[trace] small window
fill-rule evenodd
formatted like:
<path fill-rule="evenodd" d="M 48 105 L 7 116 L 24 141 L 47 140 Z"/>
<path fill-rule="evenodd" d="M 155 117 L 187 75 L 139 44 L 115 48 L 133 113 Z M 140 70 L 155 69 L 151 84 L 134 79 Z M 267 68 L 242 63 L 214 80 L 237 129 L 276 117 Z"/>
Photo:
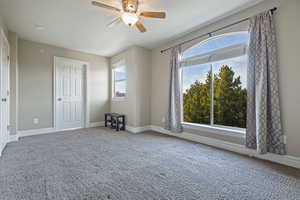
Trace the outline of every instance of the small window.
<path fill-rule="evenodd" d="M 247 84 L 247 60 L 246 51 L 249 36 L 248 33 L 237 33 L 235 34 L 225 35 L 208 40 L 199 44 L 183 53 L 182 70 L 182 85 L 183 107 L 183 122 L 237 129 L 246 129 L 247 94 L 246 86 Z"/>
<path fill-rule="evenodd" d="M 127 73 L 126 66 L 123 61 L 113 65 L 112 72 L 112 98 L 115 99 L 122 99 L 126 97 L 127 95 Z"/>

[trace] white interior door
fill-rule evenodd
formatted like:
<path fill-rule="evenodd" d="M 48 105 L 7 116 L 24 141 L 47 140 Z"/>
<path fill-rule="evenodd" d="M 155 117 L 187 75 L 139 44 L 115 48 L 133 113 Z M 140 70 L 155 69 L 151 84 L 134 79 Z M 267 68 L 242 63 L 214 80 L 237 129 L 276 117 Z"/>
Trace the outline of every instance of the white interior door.
<path fill-rule="evenodd" d="M 84 98 L 84 70 L 85 66 L 82 62 L 69 59 L 56 57 L 55 59 L 56 75 L 56 128 L 59 130 L 83 128 L 85 119 Z"/>
<path fill-rule="evenodd" d="M 3 33 L 0 32 L 0 119 L 1 117 L 0 126 L 0 138 L 1 146 L 4 147 L 8 141 L 9 137 L 9 110 L 10 112 L 9 105 L 9 64 L 9 44 L 5 37 Z"/>

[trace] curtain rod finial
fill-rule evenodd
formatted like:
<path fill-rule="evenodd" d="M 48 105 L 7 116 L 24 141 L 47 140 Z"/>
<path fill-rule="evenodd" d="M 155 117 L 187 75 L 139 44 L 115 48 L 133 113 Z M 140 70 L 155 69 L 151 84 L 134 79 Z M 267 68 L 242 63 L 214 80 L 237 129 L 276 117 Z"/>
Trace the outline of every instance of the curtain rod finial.
<path fill-rule="evenodd" d="M 271 12 L 274 13 L 277 9 L 277 7 L 275 7 L 271 9 Z"/>

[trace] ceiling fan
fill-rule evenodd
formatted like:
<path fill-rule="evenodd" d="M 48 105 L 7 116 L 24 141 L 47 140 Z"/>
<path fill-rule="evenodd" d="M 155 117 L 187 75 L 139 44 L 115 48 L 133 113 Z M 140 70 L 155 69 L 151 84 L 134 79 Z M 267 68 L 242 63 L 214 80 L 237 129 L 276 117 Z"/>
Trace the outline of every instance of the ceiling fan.
<path fill-rule="evenodd" d="M 119 14 L 120 16 L 115 19 L 110 23 L 107 25 L 110 27 L 123 21 L 126 25 L 130 26 L 136 26 L 139 30 L 139 31 L 143 33 L 147 31 L 146 30 L 145 26 L 141 23 L 140 18 L 140 17 L 151 18 L 158 18 L 162 19 L 166 18 L 166 13 L 164 12 L 155 12 L 139 11 L 138 6 L 140 5 L 139 4 L 138 0 L 121 0 L 122 5 L 122 9 L 117 8 L 97 1 L 92 1 L 92 5 L 107 9 L 115 12 Z"/>

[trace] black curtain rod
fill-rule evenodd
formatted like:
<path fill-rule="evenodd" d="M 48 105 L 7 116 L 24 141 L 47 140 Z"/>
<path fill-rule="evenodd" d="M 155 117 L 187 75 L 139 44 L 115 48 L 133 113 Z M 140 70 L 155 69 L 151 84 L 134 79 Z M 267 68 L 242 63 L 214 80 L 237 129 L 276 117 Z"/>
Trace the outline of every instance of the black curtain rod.
<path fill-rule="evenodd" d="M 183 42 L 168 48 L 160 51 L 162 52 L 160 53 L 163 53 L 175 47 L 176 46 L 185 44 L 193 41 L 208 35 L 211 37 L 212 34 L 219 31 L 230 27 L 241 23 L 249 20 L 251 18 L 249 17 L 244 19 L 243 19 L 239 21 L 233 23 L 222 27 L 205 34 L 198 36 L 189 40 L 187 40 Z M 273 13 L 278 9 L 275 7 L 269 10 L 272 12 Z"/>

